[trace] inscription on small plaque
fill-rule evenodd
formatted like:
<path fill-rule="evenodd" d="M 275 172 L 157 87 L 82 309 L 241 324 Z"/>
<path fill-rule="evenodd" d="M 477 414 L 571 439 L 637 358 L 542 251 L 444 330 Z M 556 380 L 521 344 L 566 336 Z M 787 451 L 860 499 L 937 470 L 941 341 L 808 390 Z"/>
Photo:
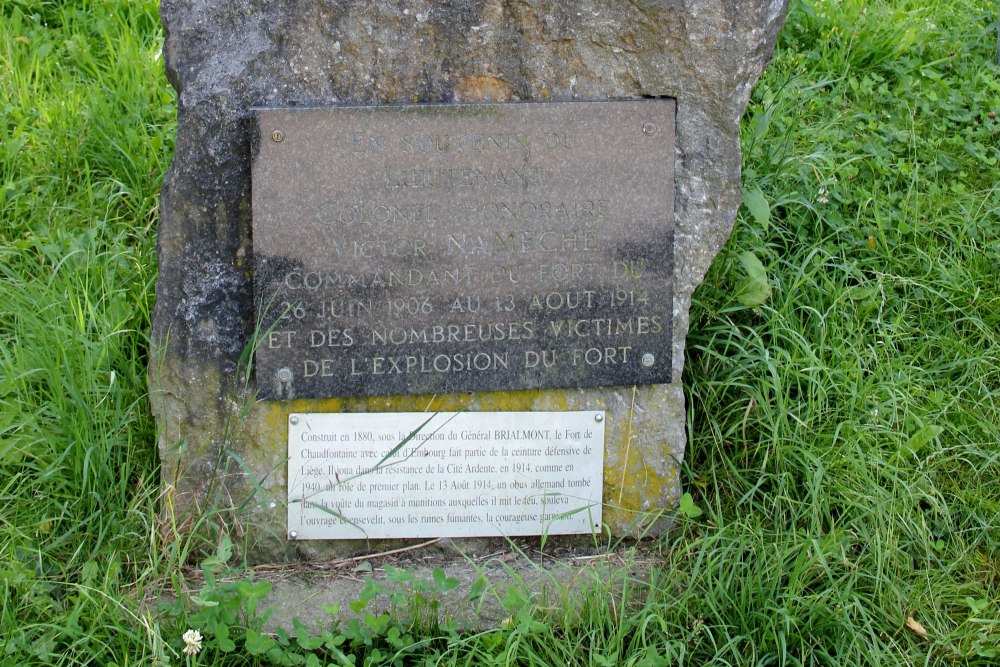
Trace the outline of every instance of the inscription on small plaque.
<path fill-rule="evenodd" d="M 439 537 L 466 537 L 589 534 L 602 531 L 604 413 L 600 411 L 569 412 L 292 414 L 289 418 L 288 533 L 292 539 L 361 539 Z"/>
<path fill-rule="evenodd" d="M 675 101 L 659 100 L 532 104 L 256 109 L 257 137 L 253 167 L 253 249 L 258 332 L 255 359 L 259 396 L 274 399 L 663 383 L 671 381 Z"/>

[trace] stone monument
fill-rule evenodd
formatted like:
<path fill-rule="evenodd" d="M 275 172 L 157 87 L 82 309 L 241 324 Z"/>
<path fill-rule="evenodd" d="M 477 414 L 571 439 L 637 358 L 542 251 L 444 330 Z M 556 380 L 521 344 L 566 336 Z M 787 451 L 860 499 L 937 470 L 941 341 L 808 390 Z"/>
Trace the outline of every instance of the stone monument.
<path fill-rule="evenodd" d="M 678 471 L 686 443 L 682 375 L 690 298 L 731 229 L 741 197 L 738 125 L 753 86 L 771 54 L 787 8 L 784 0 L 671 0 L 625 3 L 596 0 L 556 3 L 319 0 L 291 5 L 254 0 L 220 3 L 162 0 L 167 76 L 179 95 L 176 154 L 162 190 L 158 244 L 160 268 L 152 334 L 151 399 L 158 424 L 166 507 L 191 531 L 202 525 L 229 532 L 254 561 L 290 560 L 374 549 L 387 540 L 593 533 L 638 537 L 665 531 L 680 493 Z"/>

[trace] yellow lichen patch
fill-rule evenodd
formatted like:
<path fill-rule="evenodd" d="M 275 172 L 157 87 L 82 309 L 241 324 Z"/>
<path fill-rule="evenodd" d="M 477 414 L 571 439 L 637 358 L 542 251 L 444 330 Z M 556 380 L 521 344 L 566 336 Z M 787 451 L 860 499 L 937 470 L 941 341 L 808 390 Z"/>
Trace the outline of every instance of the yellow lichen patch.
<path fill-rule="evenodd" d="M 584 409 L 590 408 L 595 409 L 602 409 L 603 406 L 597 405 L 579 405 L 573 399 L 579 395 L 574 391 L 563 389 L 556 389 L 542 392 L 538 392 L 534 405 L 534 409 L 540 410 L 561 411 Z"/>
<path fill-rule="evenodd" d="M 523 390 L 521 391 L 502 391 L 486 392 L 479 394 L 480 409 L 496 411 L 529 411 L 535 409 L 537 401 L 544 392 L 540 390 Z"/>
<path fill-rule="evenodd" d="M 643 526 L 651 523 L 672 508 L 660 506 L 662 499 L 676 495 L 677 475 L 676 467 L 672 466 L 664 473 L 659 473 L 645 464 L 641 457 L 633 449 L 627 461 L 622 460 L 618 466 L 605 465 L 604 473 L 605 477 L 604 496 L 605 503 L 603 520 L 611 529 L 613 533 L 620 534 L 630 533 L 636 535 L 641 534 Z M 650 505 L 649 500 L 655 501 L 657 505 Z"/>
<path fill-rule="evenodd" d="M 265 429 L 283 428 L 289 414 L 294 413 L 386 412 L 428 412 L 472 410 L 477 411 L 504 411 L 563 410 L 570 409 L 566 390 L 523 390 L 468 393 L 409 395 L 404 396 L 314 399 L 300 399 L 283 402 L 261 402 L 255 407 L 260 413 L 260 424 Z"/>
<path fill-rule="evenodd" d="M 493 76 L 486 76 L 474 75 L 461 78 L 454 87 L 454 97 L 456 102 L 508 101 L 511 97 L 512 90 L 509 84 Z"/>

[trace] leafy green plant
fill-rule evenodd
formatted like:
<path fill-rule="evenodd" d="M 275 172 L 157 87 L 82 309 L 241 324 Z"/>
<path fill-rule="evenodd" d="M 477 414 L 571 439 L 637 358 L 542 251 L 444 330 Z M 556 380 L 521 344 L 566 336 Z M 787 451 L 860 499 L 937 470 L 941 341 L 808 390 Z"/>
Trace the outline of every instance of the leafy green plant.
<path fill-rule="evenodd" d="M 440 595 L 453 590 L 459 585 L 459 581 L 453 577 L 449 577 L 439 566 L 432 569 L 432 580 L 425 580 L 418 577 L 411 571 L 386 565 L 386 585 L 378 582 L 370 576 L 366 580 L 366 585 L 358 599 L 350 604 L 351 612 L 360 613 L 368 607 L 372 601 L 381 596 L 387 598 L 391 613 L 375 617 L 380 624 L 392 618 L 399 618 L 405 623 L 409 623 L 408 630 L 424 629 L 431 632 L 440 627 L 439 611 L 440 607 Z"/>

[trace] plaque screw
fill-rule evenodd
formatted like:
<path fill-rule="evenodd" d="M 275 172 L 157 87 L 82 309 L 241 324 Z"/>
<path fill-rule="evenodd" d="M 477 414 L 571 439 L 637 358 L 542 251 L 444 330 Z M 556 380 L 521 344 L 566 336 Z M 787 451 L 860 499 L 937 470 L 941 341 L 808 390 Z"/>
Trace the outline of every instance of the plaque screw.
<path fill-rule="evenodd" d="M 642 356 L 641 360 L 641 364 L 645 367 L 652 367 L 655 362 L 655 357 L 652 353 L 647 353 Z"/>
<path fill-rule="evenodd" d="M 290 531 L 289 534 L 289 538 L 294 540 L 295 539 L 298 537 L 298 533 L 295 531 Z"/>
<path fill-rule="evenodd" d="M 276 372 L 276 377 L 279 381 L 284 383 L 292 381 L 292 373 L 290 369 L 286 367 L 283 367 Z"/>
<path fill-rule="evenodd" d="M 595 414 L 595 421 L 599 423 L 604 421 L 604 417 L 602 414 L 598 413 L 599 414 Z"/>
<path fill-rule="evenodd" d="M 275 130 L 271 132 L 271 137 L 274 142 L 281 142 L 284 137 L 283 133 L 279 130 Z"/>
<path fill-rule="evenodd" d="M 289 419 L 290 424 L 293 425 L 297 425 L 299 422 L 299 418 L 296 416 L 291 416 Z"/>
<path fill-rule="evenodd" d="M 275 509 L 277 506 L 276 502 L 272 501 L 268 503 L 268 508 L 271 509 Z"/>
<path fill-rule="evenodd" d="M 655 124 L 651 122 L 646 122 L 642 127 L 643 133 L 647 135 L 651 135 L 655 133 L 657 128 Z"/>

